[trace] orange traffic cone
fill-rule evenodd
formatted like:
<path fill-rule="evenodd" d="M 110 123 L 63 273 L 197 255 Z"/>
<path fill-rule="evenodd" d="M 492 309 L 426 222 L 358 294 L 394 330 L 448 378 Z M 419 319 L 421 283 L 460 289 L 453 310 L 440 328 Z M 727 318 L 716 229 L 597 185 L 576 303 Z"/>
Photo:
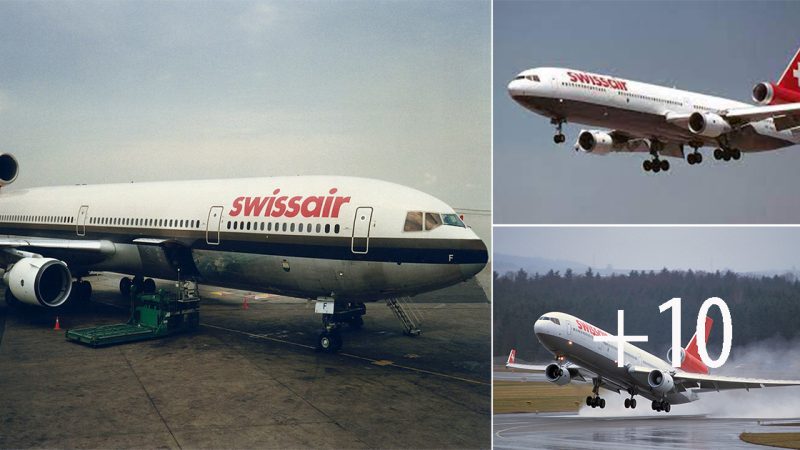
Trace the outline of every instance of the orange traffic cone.
<path fill-rule="evenodd" d="M 247 310 L 249 309 L 248 297 L 246 296 L 245 295 L 242 307 L 242 309 Z"/>
<path fill-rule="evenodd" d="M 59 319 L 59 318 L 57 315 L 54 327 L 54 330 L 61 330 Z"/>

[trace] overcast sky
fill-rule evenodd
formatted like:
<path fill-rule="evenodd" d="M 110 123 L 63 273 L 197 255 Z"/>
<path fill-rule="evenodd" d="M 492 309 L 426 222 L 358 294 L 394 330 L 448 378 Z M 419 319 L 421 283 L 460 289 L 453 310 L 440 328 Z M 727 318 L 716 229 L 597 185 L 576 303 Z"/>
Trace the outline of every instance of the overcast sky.
<path fill-rule="evenodd" d="M 729 269 L 739 272 L 751 272 L 771 270 L 789 270 L 800 267 L 800 228 L 795 227 L 553 227 L 496 227 L 494 231 L 494 250 L 499 254 L 566 260 L 582 263 L 597 268 L 605 268 L 608 264 L 618 269 L 687 269 L 712 271 Z"/>
<path fill-rule="evenodd" d="M 800 223 L 800 145 L 776 152 L 744 155 L 741 161 L 727 163 L 714 161 L 707 148 L 702 166 L 689 166 L 686 162 L 670 159 L 673 168 L 667 173 L 645 173 L 641 167 L 644 155 L 582 155 L 572 150 L 580 125 L 566 125 L 567 142 L 559 146 L 552 142 L 554 130 L 547 119 L 527 111 L 511 100 L 505 86 L 521 70 L 542 65 L 576 68 L 747 101 L 754 83 L 777 80 L 800 44 L 800 2 L 689 2 L 614 2 L 592 1 L 527 2 L 498 0 L 494 4 L 494 119 L 495 223 Z"/>
<path fill-rule="evenodd" d="M 17 186 L 179 179 L 314 174 L 337 174 L 380 178 L 421 189 L 459 208 L 490 209 L 490 5 L 488 1 L 385 2 L 303 1 L 267 2 L 224 2 L 4 1 L 0 3 L 0 150 L 15 154 L 22 166 Z"/>

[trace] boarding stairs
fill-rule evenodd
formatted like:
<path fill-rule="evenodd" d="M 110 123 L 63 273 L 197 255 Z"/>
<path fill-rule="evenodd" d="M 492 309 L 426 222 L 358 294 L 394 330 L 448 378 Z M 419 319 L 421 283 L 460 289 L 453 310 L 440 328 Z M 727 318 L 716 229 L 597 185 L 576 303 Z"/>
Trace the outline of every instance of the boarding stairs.
<path fill-rule="evenodd" d="M 387 306 L 391 309 L 402 324 L 404 328 L 404 334 L 411 336 L 416 336 L 421 333 L 420 324 L 421 326 L 422 318 L 421 311 L 414 307 L 410 300 L 410 297 L 401 297 L 397 298 L 390 298 L 386 300 Z"/>

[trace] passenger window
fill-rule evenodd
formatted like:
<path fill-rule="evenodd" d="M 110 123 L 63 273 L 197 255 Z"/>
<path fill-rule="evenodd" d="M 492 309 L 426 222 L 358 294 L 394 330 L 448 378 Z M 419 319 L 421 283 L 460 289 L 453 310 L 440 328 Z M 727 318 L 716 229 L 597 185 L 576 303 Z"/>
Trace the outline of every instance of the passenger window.
<path fill-rule="evenodd" d="M 321 229 L 321 224 L 317 224 L 316 227 L 316 233 L 320 233 Z"/>
<path fill-rule="evenodd" d="M 410 232 L 417 231 L 422 231 L 422 222 L 423 216 L 422 212 L 416 211 L 412 211 L 407 213 L 407 215 L 404 227 L 404 231 Z"/>
<path fill-rule="evenodd" d="M 330 233 L 330 224 L 325 224 L 325 232 L 326 234 Z"/>
<path fill-rule="evenodd" d="M 336 224 L 334 228 L 335 235 L 336 234 L 338 234 L 340 230 L 340 225 L 338 224 Z"/>
<path fill-rule="evenodd" d="M 262 221 L 260 224 L 260 231 L 264 231 L 265 227 L 264 223 Z"/>
<path fill-rule="evenodd" d="M 425 230 L 432 230 L 438 227 L 442 224 L 442 220 L 440 214 L 436 213 L 426 212 L 425 215 Z"/>
<path fill-rule="evenodd" d="M 230 230 L 231 228 L 231 223 L 229 220 L 227 223 L 227 229 Z"/>
<path fill-rule="evenodd" d="M 291 223 L 290 227 L 290 231 L 293 232 L 295 231 L 295 224 L 293 223 Z"/>
<path fill-rule="evenodd" d="M 267 231 L 271 231 L 272 229 L 272 223 L 270 222 L 271 223 L 267 223 Z"/>
<path fill-rule="evenodd" d="M 287 225 L 288 224 L 284 223 L 282 225 L 282 231 L 285 232 L 287 231 Z"/>
<path fill-rule="evenodd" d="M 248 221 L 246 225 L 246 229 L 249 231 L 251 228 L 251 222 Z"/>

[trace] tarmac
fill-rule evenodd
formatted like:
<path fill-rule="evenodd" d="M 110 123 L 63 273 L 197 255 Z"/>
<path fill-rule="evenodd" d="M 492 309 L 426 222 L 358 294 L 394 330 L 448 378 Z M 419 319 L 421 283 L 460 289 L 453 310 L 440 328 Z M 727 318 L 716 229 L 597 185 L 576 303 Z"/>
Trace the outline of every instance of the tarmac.
<path fill-rule="evenodd" d="M 53 331 L 54 314 L 38 307 L 33 311 L 12 311 L 0 300 L 0 448 L 150 448 L 253 447 L 376 448 L 488 448 L 490 444 L 490 305 L 479 283 L 472 281 L 413 298 L 423 319 L 420 337 L 403 336 L 401 325 L 384 303 L 368 303 L 364 329 L 344 333 L 344 348 L 336 355 L 313 350 L 322 323 L 311 301 L 202 286 L 201 326 L 197 332 L 154 340 L 95 349 L 64 340 L 64 331 Z M 93 302 L 79 310 L 59 314 L 62 329 L 123 322 L 128 318 L 128 302 L 118 294 L 119 275 L 105 274 L 88 278 L 93 283 Z M 243 309 L 243 297 L 254 294 Z M 159 287 L 171 288 L 169 282 L 159 282 Z"/>
<path fill-rule="evenodd" d="M 798 431 L 798 426 L 774 426 L 781 423 L 792 422 L 788 420 L 763 421 L 755 419 L 724 419 L 693 415 L 671 415 L 636 417 L 623 417 L 611 415 L 604 417 L 584 417 L 574 414 L 503 414 L 494 416 L 494 449 L 622 449 L 626 450 L 647 449 L 714 449 L 765 448 L 761 446 L 746 443 L 738 438 L 742 432 L 774 433 Z"/>

